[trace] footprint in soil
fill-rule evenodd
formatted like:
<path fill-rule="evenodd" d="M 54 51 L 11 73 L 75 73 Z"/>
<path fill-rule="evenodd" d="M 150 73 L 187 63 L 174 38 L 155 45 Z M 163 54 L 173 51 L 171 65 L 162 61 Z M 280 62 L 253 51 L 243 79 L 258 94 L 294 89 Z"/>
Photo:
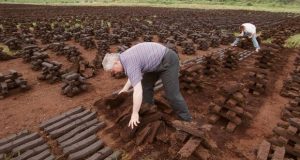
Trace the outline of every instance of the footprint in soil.
<path fill-rule="evenodd" d="M 45 109 L 44 111 L 44 108 L 38 107 L 40 108 L 36 108 L 31 110 L 33 114 L 34 113 L 44 113 Z"/>
<path fill-rule="evenodd" d="M 7 114 L 5 117 L 6 121 L 7 120 L 14 115 L 10 114 Z"/>

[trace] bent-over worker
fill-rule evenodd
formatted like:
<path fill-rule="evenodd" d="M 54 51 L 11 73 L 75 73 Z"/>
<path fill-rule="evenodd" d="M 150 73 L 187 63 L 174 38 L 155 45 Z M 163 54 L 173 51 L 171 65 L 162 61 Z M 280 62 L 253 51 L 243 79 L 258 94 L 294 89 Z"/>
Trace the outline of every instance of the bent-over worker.
<path fill-rule="evenodd" d="M 142 101 L 150 104 L 154 104 L 154 87 L 157 80 L 161 78 L 164 89 L 167 98 L 171 105 L 173 109 L 180 118 L 185 121 L 191 121 L 192 119 L 190 114 L 186 103 L 183 97 L 180 92 L 179 83 L 179 60 L 177 54 L 172 50 L 158 43 L 152 42 L 144 42 L 133 46 L 125 51 L 120 55 L 118 60 L 115 61 L 112 67 L 112 72 L 115 73 L 125 72 L 129 79 L 119 93 L 126 92 L 132 85 L 133 89 L 133 107 L 132 112 L 131 119 L 128 126 L 132 128 L 138 125 L 139 121 L 139 112 Z"/>
<path fill-rule="evenodd" d="M 256 38 L 257 38 L 256 32 L 256 28 L 255 25 L 254 25 L 250 23 L 246 23 L 242 24 L 239 28 L 240 28 L 240 32 L 241 32 L 239 36 L 240 37 L 237 37 L 235 41 L 230 45 L 233 46 L 238 46 L 236 45 L 240 42 L 240 38 L 243 37 L 248 37 L 252 39 L 253 46 L 255 47 L 255 51 L 258 52 L 260 49 L 260 47 Z"/>

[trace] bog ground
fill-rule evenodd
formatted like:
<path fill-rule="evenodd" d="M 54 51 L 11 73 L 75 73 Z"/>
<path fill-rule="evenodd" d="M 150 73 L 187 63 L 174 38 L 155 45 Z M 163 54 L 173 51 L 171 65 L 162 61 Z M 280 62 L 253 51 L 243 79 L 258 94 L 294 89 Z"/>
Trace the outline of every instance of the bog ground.
<path fill-rule="evenodd" d="M 252 11 L 177 9 L 137 7 L 40 6 L 36 5 L 9 5 L 0 4 L 0 96 L 0 159 L 153 159 L 216 159 L 220 160 L 229 159 L 263 160 L 272 159 L 283 160 L 300 158 L 300 109 L 299 48 L 284 48 L 285 41 L 290 37 L 300 32 L 300 15 L 290 13 L 276 13 Z M 180 58 L 180 86 L 193 117 L 193 123 L 179 121 L 165 96 L 162 83 L 158 81 L 155 88 L 155 106 L 143 104 L 140 111 L 140 125 L 133 129 L 127 127 L 131 115 L 132 101 L 131 92 L 118 95 L 112 94 L 122 88 L 127 79 L 125 75 L 114 75 L 104 71 L 101 64 L 106 53 L 122 52 L 131 46 L 144 41 L 160 43 L 176 51 Z M 236 47 L 230 46 L 238 29 L 239 25 L 246 22 L 256 24 L 262 49 L 256 54 L 250 40 L 245 39 Z"/>

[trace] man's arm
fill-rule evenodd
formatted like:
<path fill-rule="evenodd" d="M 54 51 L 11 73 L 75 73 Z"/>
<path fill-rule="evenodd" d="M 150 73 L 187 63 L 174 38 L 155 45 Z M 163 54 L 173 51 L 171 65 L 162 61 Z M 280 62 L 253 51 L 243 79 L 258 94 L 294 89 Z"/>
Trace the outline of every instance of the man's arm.
<path fill-rule="evenodd" d="M 131 127 L 132 129 L 140 123 L 139 120 L 139 113 L 140 107 L 142 103 L 143 93 L 142 85 L 140 81 L 139 83 L 138 83 L 134 86 L 133 97 L 133 108 L 130 123 L 129 121 L 128 127 Z"/>
<path fill-rule="evenodd" d="M 126 83 L 122 89 L 120 90 L 118 94 L 122 93 L 123 92 L 127 92 L 131 85 L 131 83 L 129 79 L 128 79 Z"/>
<path fill-rule="evenodd" d="M 253 33 L 249 32 L 250 33 L 249 36 L 247 37 L 252 38 L 255 33 L 256 32 L 251 32 Z"/>

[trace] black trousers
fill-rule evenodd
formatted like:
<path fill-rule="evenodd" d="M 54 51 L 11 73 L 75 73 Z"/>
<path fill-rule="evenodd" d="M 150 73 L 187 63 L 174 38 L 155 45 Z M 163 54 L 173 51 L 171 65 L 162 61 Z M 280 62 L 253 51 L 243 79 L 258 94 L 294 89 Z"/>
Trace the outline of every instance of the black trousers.
<path fill-rule="evenodd" d="M 143 102 L 153 104 L 154 102 L 153 95 L 154 97 L 154 86 L 157 80 L 161 78 L 162 82 L 166 96 L 171 105 L 173 109 L 180 118 L 186 121 L 191 121 L 192 118 L 190 114 L 186 103 L 183 97 L 180 92 L 179 81 L 179 70 L 180 68 L 179 63 L 179 59 L 177 55 L 173 50 L 169 49 L 168 50 L 162 60 L 162 61 L 155 71 L 153 72 L 144 73 L 142 81 L 143 93 Z"/>

